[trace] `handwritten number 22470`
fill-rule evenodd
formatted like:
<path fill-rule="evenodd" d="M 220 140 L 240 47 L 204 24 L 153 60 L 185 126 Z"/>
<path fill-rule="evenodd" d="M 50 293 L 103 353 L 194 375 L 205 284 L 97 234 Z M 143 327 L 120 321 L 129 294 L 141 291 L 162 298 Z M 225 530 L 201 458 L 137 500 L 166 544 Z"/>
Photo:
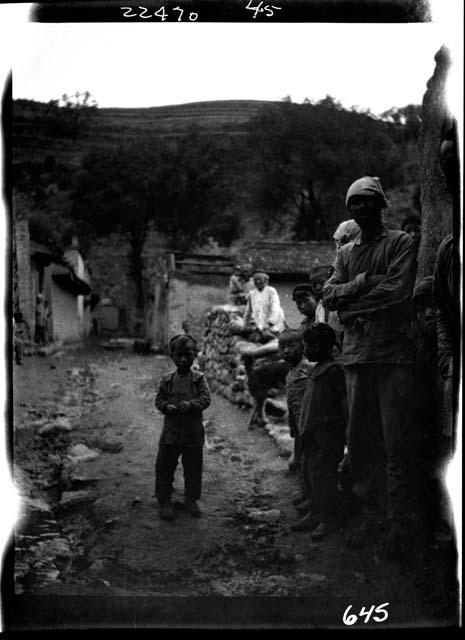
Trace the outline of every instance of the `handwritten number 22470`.
<path fill-rule="evenodd" d="M 137 7 L 142 11 L 138 13 L 130 13 L 134 9 L 131 7 L 120 7 L 123 12 L 123 18 L 136 18 L 149 19 L 153 17 L 159 17 L 163 23 L 168 18 L 168 14 L 165 10 L 164 6 L 160 7 L 153 15 L 149 14 L 147 7 L 139 6 Z M 177 6 L 171 10 L 179 12 L 177 21 L 182 21 L 183 19 L 184 10 Z M 196 21 L 198 18 L 198 14 L 194 12 L 190 12 L 188 16 L 189 21 Z"/>
<path fill-rule="evenodd" d="M 343 620 L 344 624 L 350 626 L 354 624 L 358 621 L 358 617 L 365 617 L 364 623 L 367 624 L 374 610 L 378 614 L 382 614 L 383 617 L 373 616 L 373 620 L 376 622 L 384 622 L 388 617 L 388 613 L 385 608 L 389 606 L 389 603 L 384 603 L 376 607 L 373 604 L 369 609 L 365 610 L 363 606 L 358 615 L 354 614 L 348 614 L 353 605 L 348 606 L 343 615 Z"/>

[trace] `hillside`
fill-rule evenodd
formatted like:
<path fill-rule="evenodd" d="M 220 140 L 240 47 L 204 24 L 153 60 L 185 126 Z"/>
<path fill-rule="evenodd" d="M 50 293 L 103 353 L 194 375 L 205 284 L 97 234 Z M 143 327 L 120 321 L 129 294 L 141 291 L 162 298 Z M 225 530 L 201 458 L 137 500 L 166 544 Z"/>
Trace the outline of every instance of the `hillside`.
<path fill-rule="evenodd" d="M 118 145 L 124 142 L 141 140 L 148 135 L 174 138 L 187 132 L 191 127 L 196 126 L 206 133 L 223 140 L 235 136 L 245 136 L 247 122 L 264 106 L 271 103 L 264 101 L 233 100 L 229 101 L 199 102 L 179 105 L 145 108 L 98 108 L 90 121 L 87 131 L 76 140 L 68 139 L 51 135 L 45 126 L 46 104 L 30 101 L 16 100 L 13 105 L 13 146 L 14 162 L 19 162 L 35 160 L 42 161 L 46 155 L 53 154 L 57 160 L 73 167 L 78 167 L 82 156 L 91 149 Z"/>
<path fill-rule="evenodd" d="M 224 151 L 224 158 L 228 157 L 230 182 L 235 194 L 233 206 L 242 221 L 247 237 L 290 240 L 292 236 L 292 229 L 286 218 L 275 228 L 263 230 L 256 208 L 256 196 L 260 180 L 257 170 L 258 151 L 248 137 L 248 123 L 262 108 L 284 104 L 279 102 L 236 100 L 202 102 L 146 108 L 96 108 L 76 139 L 59 134 L 51 124 L 48 104 L 27 100 L 14 100 L 13 105 L 13 164 L 21 171 L 31 171 L 30 167 L 35 164 L 42 166 L 46 159 L 52 157 L 56 165 L 60 165 L 70 179 L 79 170 L 82 158 L 91 150 L 105 150 L 117 147 L 122 144 L 144 142 L 150 137 L 160 136 L 174 141 L 194 127 L 209 137 L 213 144 Z M 391 206 L 387 219 L 389 226 L 398 227 L 404 216 L 412 210 L 412 202 L 418 179 L 418 150 L 414 139 L 402 148 L 401 163 L 405 177 L 402 183 L 388 190 Z M 344 208 L 330 211 L 335 221 L 345 218 Z M 376 173 L 380 170 L 376 161 Z"/>

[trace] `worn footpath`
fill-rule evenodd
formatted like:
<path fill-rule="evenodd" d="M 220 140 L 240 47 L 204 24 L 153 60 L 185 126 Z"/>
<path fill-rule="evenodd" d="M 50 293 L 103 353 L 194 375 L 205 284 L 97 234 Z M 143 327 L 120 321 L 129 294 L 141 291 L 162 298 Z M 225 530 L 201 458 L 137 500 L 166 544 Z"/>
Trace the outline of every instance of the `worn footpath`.
<path fill-rule="evenodd" d="M 291 501 L 297 488 L 295 478 L 288 473 L 288 461 L 278 455 L 279 449 L 263 430 L 247 431 L 247 413 L 213 393 L 211 407 L 204 413 L 206 437 L 201 519 L 191 518 L 182 508 L 183 481 L 181 464 L 176 473 L 174 497 L 177 517 L 174 522 L 160 521 L 154 495 L 154 462 L 163 419 L 152 403 L 161 376 L 173 367 L 169 359 L 161 356 L 139 356 L 124 352 L 110 353 L 97 349 L 69 351 L 50 358 L 30 357 L 13 371 L 15 438 L 15 481 L 23 496 L 23 516 L 16 525 L 16 592 L 21 593 L 71 595 L 245 595 L 341 597 L 348 605 L 355 600 L 372 606 L 399 599 L 431 615 L 431 593 L 425 593 L 425 567 L 403 567 L 385 562 L 375 546 L 361 552 L 346 549 L 342 531 L 316 544 L 307 533 L 290 532 L 289 525 L 299 517 Z"/>

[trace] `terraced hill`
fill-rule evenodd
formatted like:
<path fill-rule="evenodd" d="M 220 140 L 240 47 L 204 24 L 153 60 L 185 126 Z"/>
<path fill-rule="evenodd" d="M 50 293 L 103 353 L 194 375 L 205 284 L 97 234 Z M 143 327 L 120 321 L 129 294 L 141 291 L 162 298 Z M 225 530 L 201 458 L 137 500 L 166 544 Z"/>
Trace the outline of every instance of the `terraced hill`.
<path fill-rule="evenodd" d="M 80 165 L 82 157 L 92 149 L 108 149 L 129 142 L 143 141 L 152 136 L 160 136 L 174 140 L 195 126 L 200 131 L 215 138 L 215 143 L 226 151 L 233 160 L 231 167 L 231 182 L 234 186 L 235 200 L 249 234 L 261 236 L 263 231 L 257 217 L 252 196 L 256 189 L 256 174 L 253 149 L 246 146 L 247 123 L 263 107 L 281 103 L 265 101 L 235 100 L 201 102 L 145 108 L 96 108 L 85 130 L 75 140 L 57 135 L 47 122 L 47 104 L 28 100 L 14 100 L 13 105 L 13 162 L 17 164 L 38 162 L 42 164 L 48 156 L 53 156 L 57 163 L 66 167 L 73 173 Z M 411 211 L 413 196 L 416 188 L 419 156 L 416 143 L 412 142 L 406 150 L 404 163 L 408 177 L 404 184 L 390 191 L 391 208 L 388 215 L 388 225 L 398 227 L 403 217 Z M 283 240 L 289 239 L 288 229 L 283 228 L 280 232 Z M 276 239 L 273 234 L 270 239 Z"/>
<path fill-rule="evenodd" d="M 46 104 L 32 101 L 16 100 L 13 106 L 13 140 L 14 162 L 37 159 L 41 160 L 47 155 L 52 154 L 60 161 L 71 166 L 78 166 L 80 159 L 89 149 L 97 147 L 115 146 L 124 142 L 143 139 L 150 135 L 160 135 L 164 137 L 174 138 L 184 133 L 194 126 L 207 133 L 221 139 L 226 147 L 228 138 L 245 135 L 247 122 L 261 107 L 271 103 L 265 101 L 237 100 L 189 103 L 187 104 L 145 108 L 107 108 L 97 109 L 86 133 L 75 141 L 50 135 L 45 126 Z"/>

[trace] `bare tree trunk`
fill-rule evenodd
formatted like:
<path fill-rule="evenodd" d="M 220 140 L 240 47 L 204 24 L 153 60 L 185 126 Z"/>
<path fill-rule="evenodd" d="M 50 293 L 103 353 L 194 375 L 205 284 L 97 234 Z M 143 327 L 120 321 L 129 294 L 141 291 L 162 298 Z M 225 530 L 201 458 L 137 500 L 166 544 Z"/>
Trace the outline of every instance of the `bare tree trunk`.
<path fill-rule="evenodd" d="M 148 320 L 148 328 L 147 333 L 153 349 L 162 353 L 169 353 L 169 329 L 170 325 L 169 300 L 170 278 L 174 270 L 174 254 L 166 254 L 157 257 L 152 271 L 153 291 L 153 301 L 151 311 Z"/>
<path fill-rule="evenodd" d="M 447 116 L 447 109 L 445 101 L 445 85 L 450 64 L 449 52 L 443 47 L 435 56 L 436 65 L 433 76 L 429 79 L 422 106 L 422 124 L 420 140 L 421 162 L 421 189 L 422 235 L 418 257 L 418 279 L 432 274 L 436 257 L 438 246 L 445 236 L 452 233 L 452 199 L 447 187 L 444 176 L 439 163 L 439 149 L 441 141 L 441 131 Z"/>
<path fill-rule="evenodd" d="M 314 224 L 315 236 L 316 234 L 315 240 L 325 240 L 329 238 L 329 233 L 328 235 L 326 220 L 322 211 L 320 203 L 316 197 L 313 185 L 313 181 L 311 180 L 307 184 L 308 189 L 308 193 L 310 205 L 312 211 L 312 215 L 315 221 L 319 221 L 319 228 Z"/>

